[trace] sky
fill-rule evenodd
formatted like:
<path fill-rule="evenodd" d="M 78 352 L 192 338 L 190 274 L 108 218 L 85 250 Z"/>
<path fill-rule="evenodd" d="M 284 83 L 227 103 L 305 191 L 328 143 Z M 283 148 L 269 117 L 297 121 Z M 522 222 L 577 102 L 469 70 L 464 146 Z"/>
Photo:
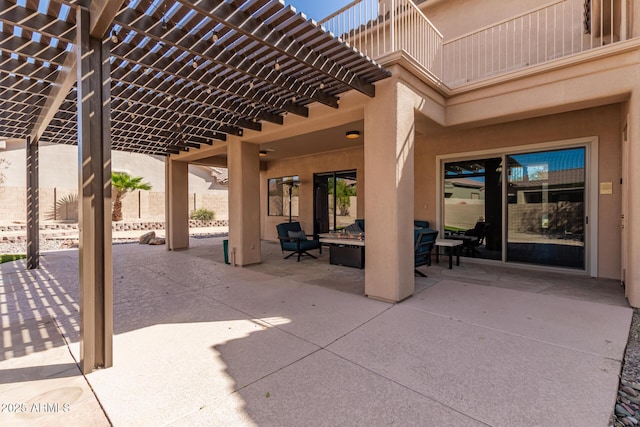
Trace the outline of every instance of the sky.
<path fill-rule="evenodd" d="M 303 12 L 307 17 L 318 21 L 322 19 L 352 2 L 354 0 L 285 0 L 285 4 L 294 6 L 298 12 Z"/>

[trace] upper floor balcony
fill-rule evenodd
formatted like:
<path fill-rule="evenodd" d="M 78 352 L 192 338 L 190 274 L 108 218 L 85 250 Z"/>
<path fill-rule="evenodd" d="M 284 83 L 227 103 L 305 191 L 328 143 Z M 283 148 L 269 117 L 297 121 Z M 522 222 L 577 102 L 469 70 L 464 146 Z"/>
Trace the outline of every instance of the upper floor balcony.
<path fill-rule="evenodd" d="M 622 0 L 565 0 L 555 1 L 461 35 L 447 39 L 413 0 L 357 0 L 319 22 L 325 29 L 383 65 L 399 52 L 407 56 L 430 77 L 435 84 L 446 90 L 461 88 L 469 84 L 598 48 L 603 48 L 632 37 L 630 1 Z M 460 9 L 457 13 L 471 13 Z"/>

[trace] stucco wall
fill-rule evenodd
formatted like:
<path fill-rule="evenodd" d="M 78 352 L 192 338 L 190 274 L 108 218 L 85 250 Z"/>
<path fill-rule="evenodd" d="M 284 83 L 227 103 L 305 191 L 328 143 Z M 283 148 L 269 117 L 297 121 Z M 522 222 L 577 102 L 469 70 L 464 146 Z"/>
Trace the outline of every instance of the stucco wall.
<path fill-rule="evenodd" d="M 279 223 L 288 221 L 288 216 L 267 216 L 267 179 L 285 176 L 298 175 L 301 183 L 300 190 L 299 217 L 294 220 L 300 221 L 302 228 L 309 234 L 313 232 L 313 173 L 319 173 L 349 170 L 356 170 L 358 183 L 357 204 L 357 218 L 364 218 L 364 155 L 362 146 L 358 148 L 331 152 L 310 156 L 300 157 L 277 161 L 269 162 L 265 170 L 261 171 L 261 222 L 262 230 L 261 234 L 263 239 L 272 240 L 277 240 L 277 234 L 275 226 Z"/>
<path fill-rule="evenodd" d="M 425 14 L 443 35 L 445 40 L 457 37 L 520 14 L 550 3 L 548 0 L 520 0 L 516 1 L 494 0 L 442 0 L 433 2 L 428 1 L 421 4 L 420 7 Z"/>
<path fill-rule="evenodd" d="M 622 111 L 620 105 L 607 106 L 497 125 L 461 130 L 446 130 L 426 136 L 421 134 L 416 137 L 415 158 L 416 164 L 415 205 L 415 217 L 426 219 L 436 224 L 436 199 L 438 195 L 436 184 L 436 156 L 450 154 L 493 149 L 593 136 L 599 136 L 599 182 L 613 182 L 613 195 L 599 195 L 599 250 L 598 269 L 600 277 L 620 279 L 621 238 L 620 234 L 621 192 L 621 121 Z"/>

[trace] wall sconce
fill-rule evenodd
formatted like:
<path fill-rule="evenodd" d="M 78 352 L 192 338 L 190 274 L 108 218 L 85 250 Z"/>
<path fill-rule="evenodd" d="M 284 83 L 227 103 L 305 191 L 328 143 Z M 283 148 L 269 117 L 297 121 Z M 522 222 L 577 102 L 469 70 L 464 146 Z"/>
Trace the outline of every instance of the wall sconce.
<path fill-rule="evenodd" d="M 259 152 L 259 157 L 266 157 L 267 155 L 267 151 L 262 150 L 260 151 Z"/>
<path fill-rule="evenodd" d="M 353 131 L 347 131 L 345 136 L 346 136 L 347 139 L 356 139 L 360 137 L 360 132 L 356 130 L 351 130 Z"/>

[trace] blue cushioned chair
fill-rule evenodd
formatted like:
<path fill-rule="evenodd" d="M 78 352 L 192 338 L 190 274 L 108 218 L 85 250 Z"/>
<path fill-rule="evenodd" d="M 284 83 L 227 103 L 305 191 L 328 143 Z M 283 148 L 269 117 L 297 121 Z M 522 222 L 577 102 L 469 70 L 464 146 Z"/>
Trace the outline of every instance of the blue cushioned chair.
<path fill-rule="evenodd" d="M 313 258 L 317 258 L 306 251 L 318 249 L 321 254 L 322 252 L 321 246 L 319 240 L 307 239 L 307 237 L 302 230 L 299 222 L 291 222 L 289 223 L 283 223 L 276 225 L 278 236 L 283 254 L 286 250 L 293 252 L 284 258 L 286 259 L 297 253 L 297 260 L 299 263 L 301 255 L 307 255 Z"/>
<path fill-rule="evenodd" d="M 431 252 L 434 248 L 437 236 L 439 231 L 428 228 L 417 228 L 414 233 L 415 238 L 414 241 L 414 259 L 416 268 L 423 265 L 431 265 Z M 416 269 L 414 269 L 416 275 L 423 277 L 427 276 Z"/>

